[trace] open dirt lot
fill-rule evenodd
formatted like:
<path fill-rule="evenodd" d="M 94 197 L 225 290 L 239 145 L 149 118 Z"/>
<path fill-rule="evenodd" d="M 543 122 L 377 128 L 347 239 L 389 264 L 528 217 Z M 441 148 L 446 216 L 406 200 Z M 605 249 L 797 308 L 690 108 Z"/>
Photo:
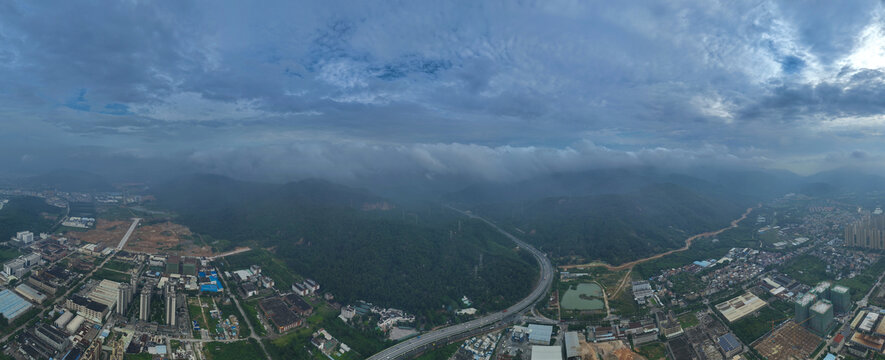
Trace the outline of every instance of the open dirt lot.
<path fill-rule="evenodd" d="M 124 250 L 128 251 L 155 254 L 170 254 L 192 256 L 211 256 L 212 252 L 210 248 L 199 243 L 197 236 L 192 233 L 188 228 L 182 225 L 170 222 L 161 222 L 163 223 L 141 225 L 137 228 L 125 246 Z"/>
<path fill-rule="evenodd" d="M 65 234 L 68 238 L 78 239 L 85 242 L 102 244 L 107 247 L 116 247 L 128 229 L 132 221 L 110 221 L 103 219 L 98 219 L 94 228 L 84 232 L 70 231 Z"/>
<path fill-rule="evenodd" d="M 645 360 L 644 357 L 634 352 L 622 341 L 614 341 L 599 343 L 590 343 L 581 341 L 581 356 L 583 360 Z"/>
<path fill-rule="evenodd" d="M 792 321 L 789 322 L 777 330 L 768 337 L 759 342 L 755 347 L 757 351 L 768 359 L 775 360 L 804 359 L 809 357 L 821 341 L 821 338 L 816 336 L 808 330 Z"/>

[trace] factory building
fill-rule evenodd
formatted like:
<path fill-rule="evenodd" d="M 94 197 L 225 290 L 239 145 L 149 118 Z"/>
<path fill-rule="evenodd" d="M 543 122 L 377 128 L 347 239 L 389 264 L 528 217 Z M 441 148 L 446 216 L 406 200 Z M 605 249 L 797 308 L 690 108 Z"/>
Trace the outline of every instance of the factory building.
<path fill-rule="evenodd" d="M 151 293 L 149 288 L 146 285 L 142 290 L 140 296 L 139 319 L 143 321 L 150 321 L 150 307 Z"/>
<path fill-rule="evenodd" d="M 29 253 L 31 254 L 23 255 L 4 264 L 3 271 L 8 275 L 14 276 L 18 278 L 21 277 L 28 272 L 31 267 L 38 265 L 42 265 L 43 263 L 41 256 L 37 253 Z"/>
<path fill-rule="evenodd" d="M 70 334 L 75 334 L 77 331 L 86 320 L 86 318 L 85 317 L 81 315 L 77 315 L 74 319 L 69 322 L 65 327 L 65 330 Z"/>
<path fill-rule="evenodd" d="M 0 292 L 0 314 L 1 314 L 10 321 L 15 319 L 30 309 L 33 305 L 9 289 L 5 289 Z"/>
<path fill-rule="evenodd" d="M 562 351 L 560 346 L 540 346 L 536 345 L 531 347 L 531 360 L 562 360 Z"/>
<path fill-rule="evenodd" d="M 70 345 L 70 342 L 66 334 L 55 328 L 42 322 L 34 330 L 34 335 L 43 341 L 57 351 L 62 351 Z"/>
<path fill-rule="evenodd" d="M 58 328 L 64 328 L 65 325 L 72 319 L 74 315 L 72 311 L 66 311 L 54 321 L 54 325 Z"/>
<path fill-rule="evenodd" d="M 820 336 L 824 336 L 829 329 L 834 319 L 833 310 L 833 306 L 831 302 L 827 300 L 820 300 L 811 307 L 810 312 L 811 318 L 809 322 L 809 328 Z"/>
<path fill-rule="evenodd" d="M 580 360 L 581 356 L 580 345 L 578 332 L 572 331 L 565 333 L 565 344 L 566 360 Z"/>
<path fill-rule="evenodd" d="M 23 247 L 28 245 L 34 242 L 34 234 L 29 231 L 16 232 L 16 236 L 10 239 L 10 244 L 16 246 Z"/>
<path fill-rule="evenodd" d="M 78 295 L 74 295 L 66 300 L 65 306 L 69 309 L 77 312 L 79 317 L 81 315 L 96 323 L 101 323 L 102 321 L 109 312 L 109 307 L 102 303 Z"/>
<path fill-rule="evenodd" d="M 550 343 L 552 335 L 553 327 L 548 325 L 530 324 L 528 325 L 529 333 L 529 340 L 531 344 L 547 345 Z"/>
<path fill-rule="evenodd" d="M 119 288 L 121 284 L 117 282 L 105 279 L 104 279 L 89 293 L 88 298 L 92 300 L 103 304 L 112 310 L 116 309 L 116 305 L 119 294 Z"/>

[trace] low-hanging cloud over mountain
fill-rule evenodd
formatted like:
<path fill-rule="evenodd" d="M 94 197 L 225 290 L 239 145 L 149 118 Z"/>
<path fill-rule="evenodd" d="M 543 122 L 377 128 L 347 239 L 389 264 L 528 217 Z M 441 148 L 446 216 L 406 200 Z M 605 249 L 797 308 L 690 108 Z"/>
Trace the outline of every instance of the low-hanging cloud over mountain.
<path fill-rule="evenodd" d="M 812 172 L 836 167 L 845 162 L 881 161 L 885 119 L 885 10 L 881 2 L 815 3 L 680 1 L 659 3 L 562 1 L 504 2 L 267 2 L 263 4 L 203 2 L 38 3 L 17 0 L 0 4 L 0 138 L 3 164 L 26 171 L 66 163 L 77 149 L 102 149 L 96 159 L 131 157 L 143 161 L 171 161 L 182 166 L 243 177 L 280 180 L 304 177 L 322 177 L 355 181 L 363 177 L 402 174 L 508 181 L 542 174 L 609 166 L 735 164 Z"/>

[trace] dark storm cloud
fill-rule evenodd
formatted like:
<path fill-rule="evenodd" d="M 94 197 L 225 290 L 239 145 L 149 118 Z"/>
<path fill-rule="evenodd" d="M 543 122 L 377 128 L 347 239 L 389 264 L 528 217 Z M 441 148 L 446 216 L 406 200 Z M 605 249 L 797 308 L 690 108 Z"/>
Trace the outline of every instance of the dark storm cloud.
<path fill-rule="evenodd" d="M 7 2 L 0 5 L 0 119 L 16 152 L 28 153 L 24 133 L 63 146 L 97 145 L 110 151 L 158 158 L 179 158 L 208 171 L 278 178 L 314 176 L 353 179 L 378 173 L 408 172 L 425 176 L 461 176 L 498 181 L 590 167 L 645 164 L 742 163 L 811 171 L 830 166 L 829 154 L 865 152 L 872 158 L 885 151 L 881 142 L 870 140 L 884 124 L 883 5 L 875 1 L 845 5 L 826 1 L 811 7 L 804 3 L 680 1 L 651 3 L 631 2 L 588 2 L 563 0 L 516 3 L 507 1 L 421 2 L 267 2 L 260 5 L 236 2 Z"/>

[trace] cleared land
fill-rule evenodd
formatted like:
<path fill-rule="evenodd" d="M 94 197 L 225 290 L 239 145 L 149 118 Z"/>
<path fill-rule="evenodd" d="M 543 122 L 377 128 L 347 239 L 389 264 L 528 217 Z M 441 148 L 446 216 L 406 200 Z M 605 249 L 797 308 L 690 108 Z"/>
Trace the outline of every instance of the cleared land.
<path fill-rule="evenodd" d="M 153 224 L 146 224 L 137 228 L 125 246 L 125 250 L 133 252 L 137 252 L 153 254 L 161 253 L 166 254 L 173 254 L 191 256 L 208 256 L 212 255 L 211 248 L 203 244 L 197 244 L 195 240 L 196 236 L 186 227 L 182 225 L 170 222 L 164 222 Z"/>
<path fill-rule="evenodd" d="M 98 219 L 94 228 L 84 232 L 80 231 L 70 231 L 66 233 L 66 237 L 78 239 L 85 242 L 92 243 L 101 244 L 107 247 L 116 247 L 128 229 L 132 221 L 111 221 L 103 219 Z"/>
<path fill-rule="evenodd" d="M 588 343 L 581 340 L 581 355 L 582 359 L 599 360 L 645 360 L 646 358 L 630 349 L 623 341 L 614 341 L 598 343 Z"/>
<path fill-rule="evenodd" d="M 789 322 L 758 343 L 754 348 L 763 356 L 771 360 L 807 359 L 817 347 L 821 339 L 803 327 L 790 320 Z"/>

